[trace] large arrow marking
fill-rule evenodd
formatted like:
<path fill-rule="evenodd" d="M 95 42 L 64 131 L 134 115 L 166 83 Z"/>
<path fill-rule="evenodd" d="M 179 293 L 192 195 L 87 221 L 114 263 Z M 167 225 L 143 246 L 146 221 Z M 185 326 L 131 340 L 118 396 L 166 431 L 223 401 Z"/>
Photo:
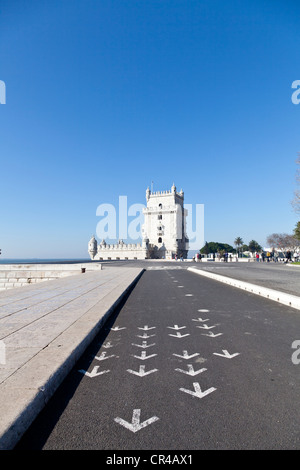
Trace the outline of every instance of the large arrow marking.
<path fill-rule="evenodd" d="M 215 328 L 216 326 L 217 325 L 213 326 L 208 326 L 207 324 L 203 324 L 203 326 L 196 326 L 197 328 L 206 329 L 208 330 L 209 329 Z"/>
<path fill-rule="evenodd" d="M 170 334 L 168 335 L 170 336 L 178 338 L 182 338 L 191 335 L 189 334 L 185 334 L 183 335 L 179 332 L 178 331 L 176 335 Z"/>
<path fill-rule="evenodd" d="M 144 330 L 147 331 L 155 328 L 157 327 L 149 327 L 146 325 L 143 327 L 138 327 L 138 329 Z"/>
<path fill-rule="evenodd" d="M 158 354 L 154 354 L 147 356 L 146 355 L 146 351 L 142 351 L 141 354 L 141 356 L 137 356 L 135 355 L 132 356 L 138 359 L 145 360 L 149 358 L 151 358 L 157 355 Z"/>
<path fill-rule="evenodd" d="M 91 378 L 104 374 L 110 372 L 110 370 L 106 370 L 104 371 L 98 372 L 99 366 L 95 366 L 92 371 L 93 372 L 89 372 L 84 370 L 79 370 L 79 372 L 80 372 L 87 376 Z"/>
<path fill-rule="evenodd" d="M 110 329 L 113 331 L 119 331 L 123 329 L 126 329 L 126 327 L 121 327 L 117 326 Z"/>
<path fill-rule="evenodd" d="M 97 357 L 96 355 L 95 358 L 96 359 L 100 361 L 104 360 L 109 358 L 116 357 L 115 355 L 106 356 L 106 352 L 102 352 L 100 356 Z"/>
<path fill-rule="evenodd" d="M 174 327 L 167 326 L 169 327 L 166 328 L 173 329 L 177 330 L 186 328 L 186 326 L 179 327 L 178 325 L 174 325 Z"/>
<path fill-rule="evenodd" d="M 142 345 L 132 343 L 132 345 L 142 348 L 147 348 L 151 347 L 155 345 L 155 343 L 148 345 L 146 341 L 144 341 L 143 340 Z"/>
<path fill-rule="evenodd" d="M 188 355 L 188 353 L 185 349 L 183 352 L 183 355 L 181 355 L 173 353 L 173 355 L 184 359 L 189 359 L 199 355 L 199 353 L 195 353 L 191 355 Z"/>
<path fill-rule="evenodd" d="M 189 364 L 186 366 L 188 367 L 188 371 L 183 370 L 178 368 L 176 369 L 175 370 L 188 375 L 193 376 L 198 375 L 198 374 L 203 372 L 207 370 L 206 368 L 199 369 L 198 371 L 195 371 L 193 367 L 193 365 Z"/>
<path fill-rule="evenodd" d="M 189 389 L 180 388 L 180 390 L 193 396 L 200 398 L 202 398 L 207 395 L 211 393 L 216 390 L 217 390 L 216 388 L 212 387 L 203 392 L 201 390 L 199 383 L 193 383 L 194 389 L 196 391 L 187 390 Z"/>
<path fill-rule="evenodd" d="M 223 333 L 215 334 L 212 332 L 207 333 L 209 334 L 201 334 L 203 335 L 212 337 L 216 337 L 222 335 L 223 335 Z"/>
<path fill-rule="evenodd" d="M 159 370 L 157 369 L 153 369 L 149 371 L 145 372 L 145 367 L 144 365 L 140 365 L 139 371 L 127 370 L 128 372 L 138 376 L 143 377 L 150 374 L 155 372 Z"/>
<path fill-rule="evenodd" d="M 143 335 L 135 335 L 138 337 L 144 339 L 148 339 L 152 337 L 157 336 L 155 334 L 151 335 L 146 334 L 148 333 L 143 333 Z"/>
<path fill-rule="evenodd" d="M 159 420 L 159 418 L 155 416 L 152 417 L 141 423 L 140 422 L 140 418 L 141 410 L 139 409 L 134 409 L 133 412 L 132 422 L 131 423 L 122 419 L 118 417 L 114 419 L 114 421 L 128 429 L 134 433 L 154 422 L 158 420 Z"/>
<path fill-rule="evenodd" d="M 230 359 L 240 354 L 241 353 L 228 354 L 230 353 L 226 350 L 222 350 L 224 354 L 216 353 L 212 353 L 215 355 L 222 356 L 220 357 L 230 358 Z"/>

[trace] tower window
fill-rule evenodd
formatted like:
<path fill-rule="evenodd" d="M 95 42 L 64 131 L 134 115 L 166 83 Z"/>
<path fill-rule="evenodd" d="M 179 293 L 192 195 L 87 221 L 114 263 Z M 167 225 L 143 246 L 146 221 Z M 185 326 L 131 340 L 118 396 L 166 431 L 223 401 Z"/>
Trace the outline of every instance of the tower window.
<path fill-rule="evenodd" d="M 161 210 L 162 208 L 162 204 L 160 202 L 159 207 Z"/>
<path fill-rule="evenodd" d="M 162 220 L 162 215 L 160 215 L 162 214 L 158 215 L 158 220 Z"/>
<path fill-rule="evenodd" d="M 162 243 L 162 238 L 160 236 L 158 239 L 158 243 Z"/>

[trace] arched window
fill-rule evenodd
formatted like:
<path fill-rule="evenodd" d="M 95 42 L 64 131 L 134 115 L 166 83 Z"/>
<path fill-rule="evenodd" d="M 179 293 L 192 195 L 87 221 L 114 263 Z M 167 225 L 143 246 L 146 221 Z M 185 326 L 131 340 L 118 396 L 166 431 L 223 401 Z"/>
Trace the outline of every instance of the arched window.
<path fill-rule="evenodd" d="M 158 239 L 158 243 L 162 243 L 162 238 L 160 236 Z"/>
<path fill-rule="evenodd" d="M 162 214 L 158 215 L 158 220 L 162 220 L 162 215 L 160 215 Z"/>
<path fill-rule="evenodd" d="M 162 209 L 162 204 L 160 202 L 159 207 L 159 209 Z"/>

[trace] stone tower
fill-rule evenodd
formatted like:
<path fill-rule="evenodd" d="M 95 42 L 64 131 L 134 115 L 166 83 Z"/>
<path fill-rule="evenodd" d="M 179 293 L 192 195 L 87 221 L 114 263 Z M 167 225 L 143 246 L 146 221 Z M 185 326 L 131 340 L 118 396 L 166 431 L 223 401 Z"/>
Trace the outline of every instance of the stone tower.
<path fill-rule="evenodd" d="M 151 192 L 148 187 L 146 191 L 146 197 L 147 207 L 143 210 L 144 218 L 144 224 L 142 230 L 143 240 L 147 240 L 149 253 L 148 257 L 171 259 L 176 256 L 180 257 L 187 258 L 188 248 L 188 239 L 186 235 L 186 212 L 184 208 L 184 194 L 182 190 L 178 193 L 174 184 L 170 191 Z"/>

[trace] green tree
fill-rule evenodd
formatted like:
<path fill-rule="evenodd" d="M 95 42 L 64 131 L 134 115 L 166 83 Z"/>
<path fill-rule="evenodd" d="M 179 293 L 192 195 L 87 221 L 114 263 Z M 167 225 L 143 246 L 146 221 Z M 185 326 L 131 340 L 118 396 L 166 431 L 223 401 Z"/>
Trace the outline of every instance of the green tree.
<path fill-rule="evenodd" d="M 234 243 L 236 247 L 237 252 L 239 252 L 239 249 L 243 244 L 244 243 L 241 237 L 237 237 L 234 241 Z"/>
<path fill-rule="evenodd" d="M 200 249 L 200 253 L 202 254 L 219 253 L 223 250 L 225 252 L 231 252 L 231 253 L 235 251 L 233 247 L 230 245 L 225 243 L 213 242 L 206 242 L 204 246 Z"/>
<path fill-rule="evenodd" d="M 205 254 L 207 255 L 211 252 L 209 246 L 209 245 L 206 241 L 204 247 L 201 248 L 200 252 L 201 254 Z"/>
<path fill-rule="evenodd" d="M 294 230 L 294 237 L 297 239 L 295 240 L 299 240 L 300 242 L 300 220 L 299 223 L 298 221 Z"/>
<path fill-rule="evenodd" d="M 262 248 L 255 240 L 251 240 L 249 243 L 249 250 L 251 253 L 258 252 L 262 250 Z"/>

